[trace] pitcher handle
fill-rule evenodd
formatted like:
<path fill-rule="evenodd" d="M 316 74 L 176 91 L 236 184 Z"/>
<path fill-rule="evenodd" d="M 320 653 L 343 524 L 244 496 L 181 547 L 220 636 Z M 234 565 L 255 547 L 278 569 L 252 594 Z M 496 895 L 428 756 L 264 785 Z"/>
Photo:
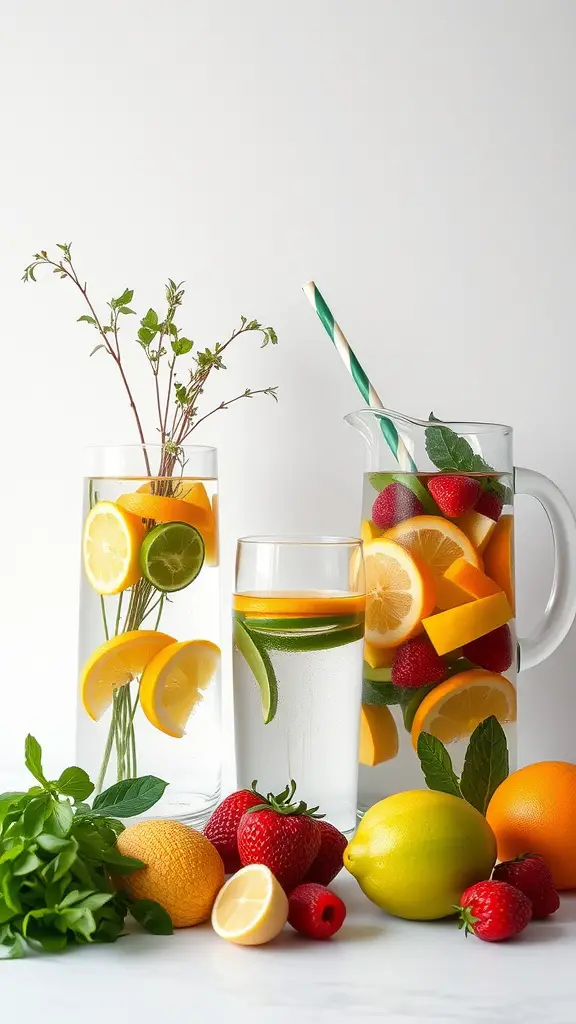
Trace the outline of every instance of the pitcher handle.
<path fill-rule="evenodd" d="M 519 669 L 528 669 L 538 664 L 553 653 L 568 633 L 576 614 L 576 520 L 567 500 L 559 488 L 546 476 L 530 469 L 515 468 L 515 493 L 531 495 L 538 500 L 546 512 L 552 532 L 554 547 L 554 575 L 550 594 L 544 614 L 528 637 L 519 638 Z"/>

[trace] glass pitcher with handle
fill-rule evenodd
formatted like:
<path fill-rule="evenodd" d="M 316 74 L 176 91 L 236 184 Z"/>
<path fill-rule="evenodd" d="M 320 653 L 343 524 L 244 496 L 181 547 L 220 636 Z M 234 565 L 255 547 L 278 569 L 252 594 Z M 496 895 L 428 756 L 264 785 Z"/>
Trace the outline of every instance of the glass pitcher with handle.
<path fill-rule="evenodd" d="M 361 433 L 367 447 L 367 468 L 363 483 L 361 536 L 364 542 L 367 596 L 360 754 L 359 799 L 360 812 L 393 792 L 423 787 L 424 778 L 417 753 L 419 735 L 427 733 L 443 741 L 458 776 L 471 734 L 491 714 L 501 722 L 507 737 L 511 771 L 515 766 L 516 677 L 518 669 L 533 667 L 550 655 L 566 636 L 576 613 L 576 521 L 569 504 L 557 486 L 539 472 L 513 466 L 511 427 L 498 424 L 416 420 L 389 410 L 366 408 L 344 418 Z M 531 494 L 544 506 L 553 534 L 555 563 L 552 589 L 545 613 L 529 637 L 515 637 L 514 494 Z"/>

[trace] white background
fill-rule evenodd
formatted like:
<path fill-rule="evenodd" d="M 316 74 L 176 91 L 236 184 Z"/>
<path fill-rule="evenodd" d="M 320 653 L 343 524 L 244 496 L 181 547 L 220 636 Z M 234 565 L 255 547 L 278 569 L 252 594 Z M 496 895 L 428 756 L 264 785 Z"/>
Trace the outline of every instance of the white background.
<path fill-rule="evenodd" d="M 99 303 L 131 285 L 137 310 L 160 303 L 166 276 L 187 279 L 186 331 L 201 344 L 225 338 L 241 312 L 275 325 L 281 344 L 261 352 L 253 339 L 240 344 L 205 398 L 217 402 L 247 387 L 281 386 L 278 408 L 268 398 L 239 404 L 198 430 L 198 440 L 220 447 L 225 593 L 231 591 L 235 537 L 246 532 L 351 532 L 357 528 L 363 453 L 359 439 L 341 423 L 343 414 L 361 403 L 299 287 L 314 276 L 386 402 L 415 415 L 506 421 L 514 425 L 516 461 L 552 475 L 576 506 L 574 365 L 576 4 L 567 0 L 298 0 L 285 5 L 267 0 L 43 2 L 20 1 L 0 9 L 0 282 L 0 438 L 3 466 L 0 482 L 1 665 L 0 768 L 5 774 L 20 763 L 24 734 L 30 729 L 42 740 L 54 770 L 73 757 L 82 447 L 88 443 L 134 441 L 132 420 L 112 368 L 100 352 L 90 361 L 91 329 L 74 321 L 84 310 L 69 286 L 48 274 L 37 286 L 20 284 L 20 273 L 32 252 L 71 238 L 79 265 Z M 554 657 L 520 679 L 521 760 L 575 757 L 574 631 Z M 523 498 L 518 503 L 519 621 L 522 632 L 537 620 L 551 580 L 551 548 L 544 516 Z M 128 337 L 130 371 L 153 423 L 143 354 Z"/>

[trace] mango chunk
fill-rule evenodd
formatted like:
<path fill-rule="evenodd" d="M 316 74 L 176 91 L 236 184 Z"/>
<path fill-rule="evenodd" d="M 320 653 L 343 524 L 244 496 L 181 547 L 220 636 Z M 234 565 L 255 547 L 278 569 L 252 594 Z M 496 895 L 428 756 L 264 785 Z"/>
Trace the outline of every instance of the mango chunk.
<path fill-rule="evenodd" d="M 482 553 L 487 545 L 496 527 L 496 522 L 488 517 L 472 510 L 454 520 L 455 524 L 461 529 L 471 542 L 478 553 Z"/>
<path fill-rule="evenodd" d="M 476 639 L 508 622 L 513 616 L 507 597 L 502 591 L 496 594 L 441 612 L 424 619 L 422 624 L 437 653 L 443 655 Z"/>
<path fill-rule="evenodd" d="M 435 577 L 436 592 L 436 608 L 442 610 L 446 610 L 460 606 L 469 602 L 473 599 L 470 594 L 448 578 L 446 572 L 444 575 Z"/>
<path fill-rule="evenodd" d="M 395 648 L 385 648 L 379 647 L 365 640 L 364 645 L 364 660 L 370 667 L 376 669 L 391 666 L 396 652 Z"/>
<path fill-rule="evenodd" d="M 507 595 L 510 605 L 514 610 L 514 552 L 513 515 L 502 515 L 496 524 L 494 533 L 486 550 L 484 562 L 486 572 L 501 588 Z"/>
<path fill-rule="evenodd" d="M 372 767 L 397 756 L 399 747 L 398 733 L 395 721 L 387 705 L 371 705 L 362 705 L 361 711 L 360 728 L 359 759 L 361 764 Z"/>
<path fill-rule="evenodd" d="M 368 543 L 384 534 L 384 530 L 379 527 L 371 520 L 363 520 L 360 533 L 361 538 L 364 543 Z"/>
<path fill-rule="evenodd" d="M 455 587 L 470 599 L 479 599 L 491 596 L 500 592 L 502 588 L 483 572 L 462 557 L 455 560 L 444 573 L 443 580 Z"/>

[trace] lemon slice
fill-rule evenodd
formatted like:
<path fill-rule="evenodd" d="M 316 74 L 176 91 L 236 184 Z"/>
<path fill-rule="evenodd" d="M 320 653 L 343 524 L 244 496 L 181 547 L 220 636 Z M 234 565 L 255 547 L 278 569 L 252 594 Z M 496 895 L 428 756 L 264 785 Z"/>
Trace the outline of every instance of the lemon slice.
<path fill-rule="evenodd" d="M 184 735 L 186 724 L 195 707 L 202 699 L 202 691 L 206 689 L 219 667 L 221 654 L 220 649 L 208 640 L 194 640 L 185 642 L 174 642 L 162 648 L 146 666 L 140 684 L 140 703 L 144 713 L 153 726 L 168 735 L 179 738 Z"/>
<path fill-rule="evenodd" d="M 416 749 L 420 732 L 428 732 L 446 744 L 469 737 L 479 723 L 493 714 L 501 724 L 516 720 L 516 691 L 511 682 L 503 675 L 478 669 L 472 669 L 453 676 L 433 689 L 424 699 L 415 713 L 411 731 L 412 743 Z"/>
<path fill-rule="evenodd" d="M 383 537 L 364 545 L 364 557 L 366 580 L 366 602 L 365 637 L 368 643 L 380 647 L 396 646 L 411 636 L 434 607 L 436 595 L 432 574 L 427 565 L 402 546 Z"/>
<path fill-rule="evenodd" d="M 174 638 L 158 631 L 136 630 L 127 632 L 111 638 L 94 651 L 83 667 L 80 684 L 83 706 L 91 718 L 95 721 L 99 720 L 110 705 L 115 691 L 141 675 L 147 665 L 162 648 L 175 643 Z"/>
<path fill-rule="evenodd" d="M 116 594 L 135 584 L 141 576 L 139 557 L 140 548 L 146 532 L 144 524 L 139 520 L 124 513 L 117 505 L 109 501 L 100 501 L 95 504 L 86 517 L 83 536 L 83 558 L 86 575 L 92 587 L 101 595 L 111 595 Z"/>
<path fill-rule="evenodd" d="M 218 894 L 212 910 L 212 926 L 219 936 L 229 941 L 242 945 L 259 945 L 269 942 L 277 936 L 285 925 L 288 915 L 288 900 L 284 891 L 270 870 L 265 865 L 252 864 L 243 868 L 230 878 Z"/>
<path fill-rule="evenodd" d="M 427 565 L 433 574 L 436 590 L 436 604 L 443 609 L 453 607 L 453 588 L 444 578 L 444 574 L 456 559 L 464 557 L 471 565 L 480 568 L 480 562 L 478 553 L 465 533 L 454 524 L 438 516 L 422 515 L 401 522 L 386 532 L 386 538 L 402 546 Z"/>

